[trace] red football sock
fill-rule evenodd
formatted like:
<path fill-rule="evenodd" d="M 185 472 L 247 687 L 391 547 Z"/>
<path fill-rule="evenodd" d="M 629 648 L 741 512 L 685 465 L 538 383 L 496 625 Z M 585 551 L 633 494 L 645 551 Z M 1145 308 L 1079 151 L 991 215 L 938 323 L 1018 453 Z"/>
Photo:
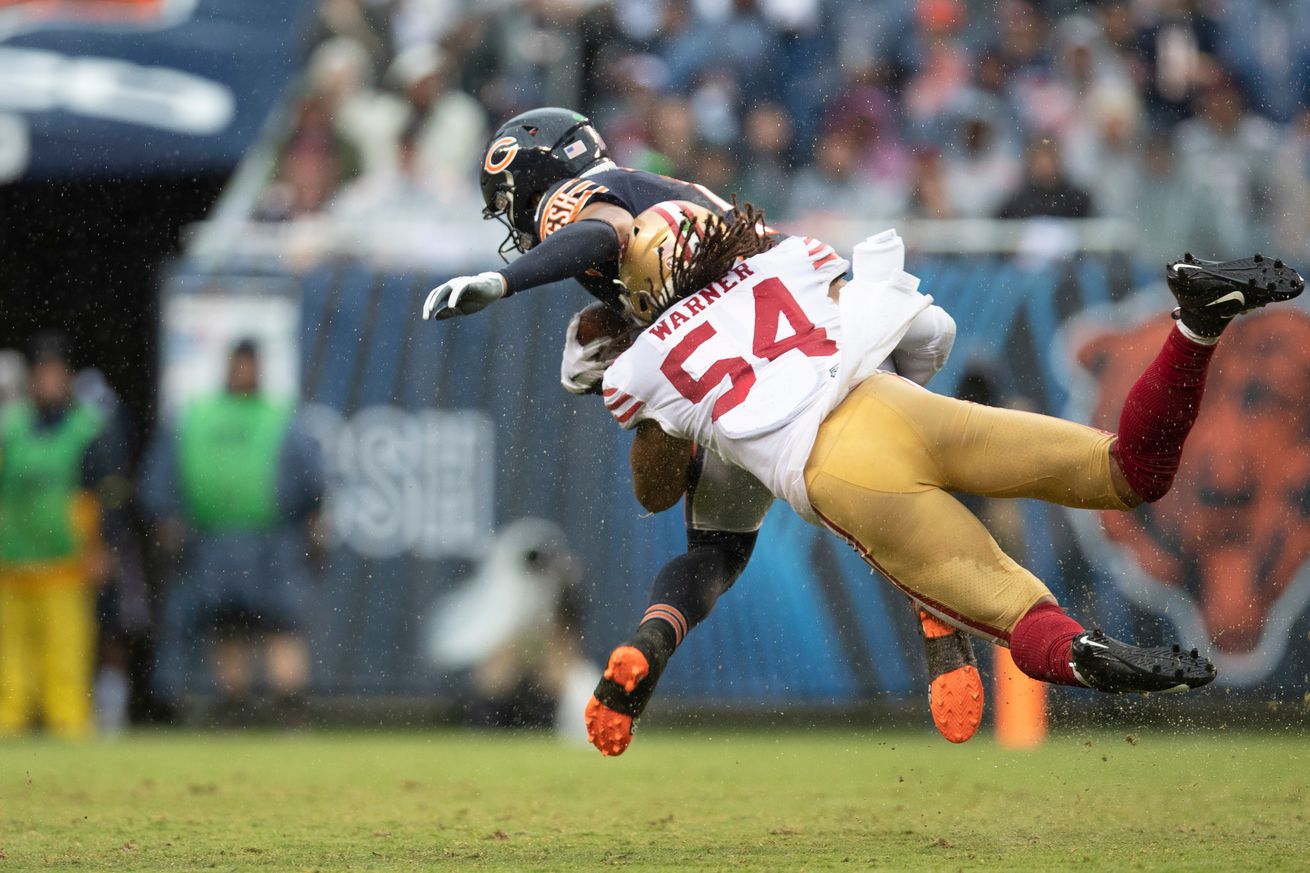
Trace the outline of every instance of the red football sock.
<path fill-rule="evenodd" d="M 1027 675 L 1038 680 L 1059 684 L 1086 687 L 1075 677 L 1071 664 L 1071 642 L 1084 628 L 1054 603 L 1042 602 L 1030 609 L 1019 621 L 1010 635 L 1010 653 L 1015 664 Z"/>
<path fill-rule="evenodd" d="M 1127 396 L 1120 417 L 1118 439 L 1113 449 L 1123 474 L 1138 496 L 1148 503 L 1158 500 L 1168 492 L 1178 469 L 1185 440 L 1197 417 L 1205 386 L 1207 367 L 1216 346 L 1197 343 L 1187 338 L 1176 328 L 1171 331 L 1159 355 L 1138 379 Z"/>

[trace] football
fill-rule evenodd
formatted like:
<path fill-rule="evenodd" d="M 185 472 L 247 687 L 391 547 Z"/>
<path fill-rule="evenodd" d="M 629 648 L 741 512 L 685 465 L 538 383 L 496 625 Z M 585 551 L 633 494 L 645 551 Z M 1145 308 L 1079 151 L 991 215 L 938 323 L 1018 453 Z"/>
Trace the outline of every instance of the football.
<path fill-rule="evenodd" d="M 582 311 L 578 329 L 578 340 L 584 346 L 598 339 L 622 337 L 630 332 L 634 335 L 637 325 L 631 322 L 620 312 L 597 301 L 589 305 Z M 624 337 L 623 348 L 630 344 L 630 337 Z"/>

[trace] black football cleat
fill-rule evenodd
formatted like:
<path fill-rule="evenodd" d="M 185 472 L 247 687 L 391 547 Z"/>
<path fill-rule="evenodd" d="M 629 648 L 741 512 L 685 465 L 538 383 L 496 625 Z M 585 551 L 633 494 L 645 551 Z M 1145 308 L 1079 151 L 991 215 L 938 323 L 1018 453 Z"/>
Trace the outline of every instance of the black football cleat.
<path fill-rule="evenodd" d="M 1196 335 L 1216 338 L 1235 316 L 1277 302 L 1293 299 L 1301 293 L 1305 283 L 1300 275 L 1280 259 L 1270 259 L 1258 253 L 1250 258 L 1224 262 L 1206 261 L 1187 253 L 1182 260 L 1167 265 L 1166 280 L 1179 305 L 1172 315 Z"/>
<path fill-rule="evenodd" d="M 1177 644 L 1170 647 L 1140 647 L 1115 640 L 1098 629 L 1080 634 L 1073 639 L 1071 665 L 1078 678 L 1087 686 L 1099 691 L 1115 693 L 1169 693 L 1182 692 L 1209 684 L 1216 678 L 1217 672 L 1213 664 L 1195 649 L 1185 652 Z"/>

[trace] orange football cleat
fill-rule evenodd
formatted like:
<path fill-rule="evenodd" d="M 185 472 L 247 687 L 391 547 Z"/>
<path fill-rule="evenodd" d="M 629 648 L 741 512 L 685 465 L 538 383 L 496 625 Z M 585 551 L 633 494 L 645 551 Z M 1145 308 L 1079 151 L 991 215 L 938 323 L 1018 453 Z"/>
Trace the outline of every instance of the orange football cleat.
<path fill-rule="evenodd" d="M 934 724 L 943 737 L 953 743 L 963 743 L 974 735 L 981 723 L 984 706 L 984 691 L 969 636 L 919 608 L 918 615 L 928 661 L 930 678 L 929 699 Z"/>
<path fill-rule="evenodd" d="M 603 704 L 593 696 L 586 706 L 585 719 L 588 740 L 605 756 L 617 756 L 622 754 L 631 742 L 633 731 L 633 718 L 616 712 Z"/>
<path fill-rule="evenodd" d="M 621 686 L 628 693 L 635 691 L 638 683 L 650 673 L 649 662 L 644 654 L 634 646 L 624 645 L 618 647 L 612 652 L 606 669 L 603 674 L 604 678 L 613 681 Z"/>
<path fill-rule="evenodd" d="M 623 753 L 630 744 L 634 730 L 634 716 L 616 711 L 593 696 L 587 704 L 585 718 L 588 740 L 605 756 L 617 756 Z M 615 683 L 625 694 L 633 694 L 640 682 L 650 674 L 650 665 L 646 656 L 634 646 L 624 645 L 613 650 L 602 679 Z M 621 701 L 611 700 L 617 707 Z"/>

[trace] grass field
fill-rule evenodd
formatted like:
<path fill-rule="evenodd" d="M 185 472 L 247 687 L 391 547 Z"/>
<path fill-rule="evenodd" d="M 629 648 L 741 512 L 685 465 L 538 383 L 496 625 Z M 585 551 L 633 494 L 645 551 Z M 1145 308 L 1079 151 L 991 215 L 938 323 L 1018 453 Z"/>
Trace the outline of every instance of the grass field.
<path fill-rule="evenodd" d="M 735 869 L 766 870 L 1244 870 L 1303 869 L 1310 855 L 1310 736 L 1258 734 L 1068 733 L 1033 752 L 1007 752 L 983 736 L 959 748 L 926 733 L 840 732 L 650 733 L 622 758 L 608 761 L 589 749 L 561 748 L 545 736 L 453 733 L 273 735 L 144 734 L 116 742 L 72 747 L 38 739 L 0 745 L 0 869 L 451 870 Z"/>

